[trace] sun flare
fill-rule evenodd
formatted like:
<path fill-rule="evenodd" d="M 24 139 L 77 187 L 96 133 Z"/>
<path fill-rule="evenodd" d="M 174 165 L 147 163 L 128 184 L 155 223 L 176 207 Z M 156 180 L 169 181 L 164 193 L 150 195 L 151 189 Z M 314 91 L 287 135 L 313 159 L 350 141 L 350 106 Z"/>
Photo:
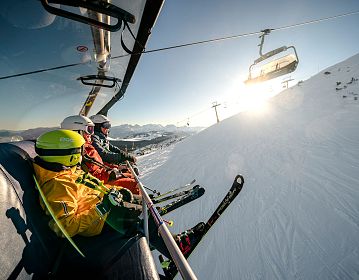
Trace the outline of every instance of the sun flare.
<path fill-rule="evenodd" d="M 250 85 L 246 85 L 242 83 L 237 83 L 236 87 L 234 87 L 228 92 L 227 99 L 227 111 L 228 115 L 232 115 L 241 112 L 252 112 L 256 114 L 263 114 L 268 113 L 269 109 L 269 99 L 281 91 L 281 86 L 274 82 L 265 82 L 263 83 L 254 84 Z"/>
<path fill-rule="evenodd" d="M 259 117 L 270 114 L 272 112 L 269 100 L 283 89 L 281 83 L 273 81 L 269 81 L 261 83 L 246 85 L 243 82 L 243 77 L 233 75 L 235 76 L 229 78 L 229 81 L 223 89 L 223 93 L 215 99 L 212 97 L 208 100 L 210 105 L 212 106 L 184 120 L 192 126 L 209 126 L 215 123 L 216 121 L 217 114 L 220 121 L 228 118 L 241 112 L 247 112 L 255 115 Z M 214 103 L 218 104 L 217 111 L 215 111 L 213 105 Z"/>
<path fill-rule="evenodd" d="M 273 85 L 266 83 L 262 83 L 260 84 L 256 84 L 244 87 L 241 95 L 240 96 L 240 105 L 242 111 L 252 111 L 258 113 L 263 113 L 267 111 L 268 107 L 268 100 L 272 97 L 277 94 L 278 91 L 273 88 Z"/>

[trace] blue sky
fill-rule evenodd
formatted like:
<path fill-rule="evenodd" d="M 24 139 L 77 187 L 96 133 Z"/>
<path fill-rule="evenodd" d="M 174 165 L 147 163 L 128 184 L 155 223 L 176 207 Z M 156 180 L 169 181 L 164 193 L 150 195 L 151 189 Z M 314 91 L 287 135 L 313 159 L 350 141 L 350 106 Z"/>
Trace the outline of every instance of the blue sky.
<path fill-rule="evenodd" d="M 168 124 L 198 126 L 211 126 L 217 121 L 212 105 L 214 101 L 221 105 L 217 107 L 220 121 L 243 110 L 256 109 L 267 99 L 282 90 L 283 78 L 293 78 L 291 85 L 309 78 L 322 70 L 359 52 L 359 13 L 333 20 L 272 32 L 265 40 L 263 52 L 286 46 L 295 45 L 299 58 L 299 64 L 296 71 L 286 76 L 251 87 L 244 86 L 243 81 L 247 79 L 249 67 L 259 55 L 259 39 L 257 35 L 152 53 L 143 54 L 123 99 L 108 112 L 114 125 L 155 123 L 164 125 Z M 247 1 L 223 0 L 219 1 L 167 0 L 157 20 L 146 48 L 150 50 L 181 44 L 259 31 L 268 28 L 276 28 L 352 12 L 359 11 L 359 0 L 303 0 L 299 1 L 283 0 L 257 0 Z M 74 63 L 89 59 L 94 45 L 90 39 L 88 26 L 56 17 L 55 24 L 38 29 L 27 28 L 26 21 L 30 12 L 23 8 L 12 10 L 13 4 L 9 2 L 1 2 L 0 17 L 0 36 L 7 39 L 0 46 L 0 77 L 13 74 Z M 90 90 L 77 81 L 78 76 L 96 73 L 96 63 L 88 63 L 80 66 L 0 81 L 1 112 L 0 129 L 23 129 L 43 126 L 58 126 L 67 115 L 78 113 Z M 98 107 L 89 113 L 96 113 L 105 99 L 110 99 L 114 91 L 105 93 L 94 103 Z M 90 51 L 82 54 L 75 50 L 78 45 L 87 45 Z M 112 49 L 114 56 L 122 52 L 120 44 L 113 44 Z M 113 60 L 111 70 L 115 70 L 121 60 Z M 26 22 L 20 27 L 16 26 L 20 17 Z M 110 40 L 114 43 L 117 35 L 113 34 Z M 43 10 L 32 5 L 34 12 Z M 63 30 L 71 31 L 64 35 Z M 5 25 L 10 22 L 15 25 Z"/>
<path fill-rule="evenodd" d="M 143 55 L 124 99 L 111 110 L 109 116 L 117 123 L 153 123 L 185 125 L 188 120 L 191 126 L 208 126 L 214 124 L 216 120 L 214 111 L 211 107 L 215 101 L 223 105 L 218 107 L 220 120 L 261 101 L 265 96 L 269 96 L 281 88 L 282 77 L 266 83 L 255 89 L 248 90 L 242 83 L 248 75 L 248 67 L 258 56 L 258 35 L 154 53 Z M 190 42 L 259 31 L 263 29 L 280 27 L 359 10 L 359 2 L 354 0 L 350 1 L 319 0 L 315 1 L 304 0 L 300 1 L 276 0 L 272 1 L 233 1 L 166 1 L 146 49 L 153 49 Z M 266 37 L 263 52 L 285 45 L 294 45 L 297 50 L 300 62 L 296 72 L 289 75 L 296 81 L 304 80 L 321 70 L 345 59 L 359 52 L 359 14 L 275 32 Z"/>

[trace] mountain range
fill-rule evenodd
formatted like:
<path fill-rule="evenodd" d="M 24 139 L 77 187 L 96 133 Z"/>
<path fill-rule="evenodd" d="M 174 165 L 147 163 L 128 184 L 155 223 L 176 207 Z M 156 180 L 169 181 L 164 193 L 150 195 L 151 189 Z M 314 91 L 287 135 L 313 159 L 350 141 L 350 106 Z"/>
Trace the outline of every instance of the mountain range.
<path fill-rule="evenodd" d="M 119 139 L 124 138 L 135 137 L 140 134 L 150 132 L 154 133 L 158 132 L 160 133 L 164 132 L 177 133 L 181 134 L 184 133 L 191 135 L 203 129 L 202 127 L 178 127 L 174 125 L 169 125 L 163 126 L 159 124 L 133 125 L 126 124 L 122 124 L 124 125 L 113 126 L 110 131 L 110 135 L 109 136 L 113 139 Z M 23 140 L 33 140 L 43 133 L 52 130 L 60 128 L 58 127 L 41 127 L 18 131 L 4 130 L 0 130 L 0 142 L 9 142 Z"/>

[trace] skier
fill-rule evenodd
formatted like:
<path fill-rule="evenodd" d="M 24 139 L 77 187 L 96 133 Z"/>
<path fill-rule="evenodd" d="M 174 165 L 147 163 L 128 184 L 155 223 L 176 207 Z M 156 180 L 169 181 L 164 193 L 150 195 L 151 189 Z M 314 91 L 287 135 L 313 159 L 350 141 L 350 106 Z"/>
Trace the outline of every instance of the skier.
<path fill-rule="evenodd" d="M 95 129 L 93 137 L 93 145 L 100 155 L 103 160 L 108 163 L 116 164 L 120 164 L 127 160 L 132 163 L 136 163 L 136 158 L 133 156 L 115 146 L 111 144 L 107 138 L 109 133 L 109 129 L 111 128 L 111 124 L 109 118 L 101 114 L 97 114 L 90 117 L 91 121 L 95 124 Z"/>
<path fill-rule="evenodd" d="M 81 152 L 85 141 L 81 135 L 73 131 L 67 130 L 55 130 L 43 134 L 37 138 L 35 148 L 38 155 L 34 160 L 33 165 L 36 177 L 47 201 L 53 211 L 54 215 L 61 223 L 69 236 L 75 236 L 94 237 L 93 242 L 88 241 L 91 238 L 79 239 L 82 243 L 81 247 L 86 257 L 86 260 L 72 250 L 65 250 L 62 257 L 62 263 L 66 264 L 67 271 L 74 271 L 83 277 L 101 278 L 108 277 L 107 272 L 109 262 L 116 256 L 128 238 L 134 236 L 141 221 L 138 217 L 141 211 L 140 205 L 134 204 L 133 194 L 128 190 L 117 186 L 105 185 L 99 180 L 76 167 L 82 160 Z M 181 250 L 186 253 L 203 229 L 203 223 L 199 223 L 195 227 L 173 237 Z M 151 245 L 166 256 L 170 257 L 162 239 L 158 236 L 154 221 L 150 218 L 149 223 L 150 241 Z M 50 228 L 60 237 L 64 235 L 53 219 L 49 224 Z M 113 276 L 115 271 L 124 267 L 111 267 L 110 271 Z M 49 212 L 44 203 L 41 202 L 42 207 Z M 106 226 L 105 221 L 111 226 Z"/>
<path fill-rule="evenodd" d="M 62 129 L 72 130 L 77 132 L 82 135 L 85 140 L 84 149 L 85 160 L 83 160 L 82 167 L 85 171 L 87 171 L 97 178 L 103 181 L 110 184 L 124 187 L 128 189 L 135 194 L 139 194 L 139 189 L 135 180 L 131 173 L 128 172 L 127 167 L 125 168 L 121 166 L 113 164 L 108 164 L 104 163 L 101 157 L 97 151 L 92 144 L 92 137 L 94 130 L 94 125 L 92 121 L 87 117 L 79 115 L 74 115 L 66 118 L 62 121 L 61 126 Z"/>

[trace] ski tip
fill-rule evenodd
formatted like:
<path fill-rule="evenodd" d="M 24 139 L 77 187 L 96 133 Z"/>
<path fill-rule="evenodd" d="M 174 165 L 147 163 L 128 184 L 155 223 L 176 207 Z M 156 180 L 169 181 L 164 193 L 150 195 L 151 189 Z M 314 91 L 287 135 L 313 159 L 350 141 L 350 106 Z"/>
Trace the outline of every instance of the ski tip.
<path fill-rule="evenodd" d="M 244 177 L 242 175 L 238 174 L 238 176 L 237 174 L 234 181 L 241 185 L 245 184 L 244 183 Z"/>

